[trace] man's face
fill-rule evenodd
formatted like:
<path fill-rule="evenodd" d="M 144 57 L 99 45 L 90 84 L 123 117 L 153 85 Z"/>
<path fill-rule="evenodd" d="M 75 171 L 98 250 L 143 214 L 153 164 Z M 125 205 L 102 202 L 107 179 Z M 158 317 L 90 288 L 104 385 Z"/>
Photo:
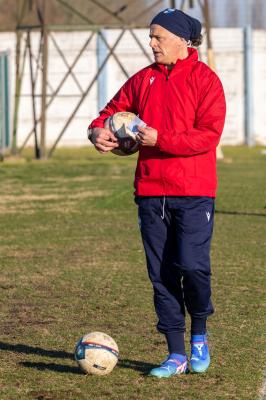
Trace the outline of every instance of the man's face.
<path fill-rule="evenodd" d="M 187 43 L 184 39 L 179 37 L 157 24 L 150 25 L 150 39 L 151 39 L 149 44 L 153 51 L 154 57 L 156 63 L 168 65 L 175 64 L 177 60 L 187 47 Z"/>

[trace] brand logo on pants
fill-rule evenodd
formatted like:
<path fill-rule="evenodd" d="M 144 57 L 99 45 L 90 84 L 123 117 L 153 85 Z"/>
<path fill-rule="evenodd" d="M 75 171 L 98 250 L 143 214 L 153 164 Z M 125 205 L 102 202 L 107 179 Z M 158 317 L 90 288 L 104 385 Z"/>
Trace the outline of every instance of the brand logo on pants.
<path fill-rule="evenodd" d="M 210 212 L 206 212 L 206 214 L 208 222 L 209 222 L 210 218 L 211 214 L 210 216 Z"/>

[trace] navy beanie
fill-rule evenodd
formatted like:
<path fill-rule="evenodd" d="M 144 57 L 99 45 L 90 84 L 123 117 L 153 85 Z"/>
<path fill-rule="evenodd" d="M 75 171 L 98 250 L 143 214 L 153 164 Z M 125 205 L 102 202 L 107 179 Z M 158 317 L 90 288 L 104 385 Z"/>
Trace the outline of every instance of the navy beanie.
<path fill-rule="evenodd" d="M 187 40 L 197 39 L 200 35 L 202 27 L 200 21 L 190 16 L 179 10 L 175 9 L 168 8 L 163 11 L 157 14 L 152 20 L 150 25 L 155 24 L 159 25 L 176 35 L 183 38 Z"/>

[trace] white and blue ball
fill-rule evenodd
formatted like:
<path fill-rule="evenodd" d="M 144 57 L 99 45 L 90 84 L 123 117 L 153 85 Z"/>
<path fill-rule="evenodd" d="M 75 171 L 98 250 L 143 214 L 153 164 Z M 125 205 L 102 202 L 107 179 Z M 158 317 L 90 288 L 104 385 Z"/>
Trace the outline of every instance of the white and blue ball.
<path fill-rule="evenodd" d="M 118 361 L 119 350 L 117 345 L 113 338 L 105 333 L 99 332 L 92 332 L 83 336 L 78 342 L 75 349 L 75 358 L 81 370 L 87 374 L 101 375 L 105 375 L 110 373 L 116 365 Z"/>
<path fill-rule="evenodd" d="M 132 112 L 117 112 L 105 120 L 104 127 L 108 129 L 115 135 L 118 140 L 118 147 L 112 150 L 112 154 L 113 153 L 120 156 L 128 156 L 137 152 L 139 148 L 139 144 L 137 140 L 136 134 L 138 133 L 137 124 L 142 121 Z"/>

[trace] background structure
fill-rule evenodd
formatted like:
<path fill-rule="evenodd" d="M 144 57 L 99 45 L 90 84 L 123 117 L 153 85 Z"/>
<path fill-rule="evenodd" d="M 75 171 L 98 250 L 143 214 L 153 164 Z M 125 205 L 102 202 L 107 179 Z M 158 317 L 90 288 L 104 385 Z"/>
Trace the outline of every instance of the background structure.
<path fill-rule="evenodd" d="M 134 0 L 105 2 L 97 0 L 71 2 L 66 0 L 19 0 L 0 3 L 1 18 L 6 17 L 2 29 L 15 29 L 16 34 L 7 33 L 1 34 L 0 50 L 11 48 L 11 71 L 15 77 L 11 82 L 13 123 L 12 128 L 12 151 L 14 155 L 28 145 L 34 146 L 36 158 L 50 156 L 60 141 L 64 145 L 80 145 L 86 143 L 86 128 L 90 120 L 96 116 L 98 111 L 129 76 L 152 61 L 148 45 L 148 34 L 147 27 L 153 15 L 167 6 L 180 8 L 204 22 L 206 30 L 206 41 L 200 52 L 200 57 L 219 73 L 223 82 L 229 106 L 223 142 L 227 144 L 266 142 L 265 129 L 266 123 L 263 109 L 258 107 L 253 116 L 254 98 L 259 99 L 265 95 L 263 87 L 254 78 L 262 75 L 265 55 L 264 31 L 254 31 L 256 45 L 252 50 L 252 40 L 251 27 L 263 28 L 265 21 L 263 17 L 266 7 L 263 2 L 246 0 L 243 8 L 243 3 L 236 0 L 229 2 L 212 0 L 146 1 Z M 212 43 L 216 57 L 216 66 L 214 62 Z M 14 44 L 16 40 L 16 55 L 14 58 Z M 211 29 L 211 25 L 220 28 Z"/>

